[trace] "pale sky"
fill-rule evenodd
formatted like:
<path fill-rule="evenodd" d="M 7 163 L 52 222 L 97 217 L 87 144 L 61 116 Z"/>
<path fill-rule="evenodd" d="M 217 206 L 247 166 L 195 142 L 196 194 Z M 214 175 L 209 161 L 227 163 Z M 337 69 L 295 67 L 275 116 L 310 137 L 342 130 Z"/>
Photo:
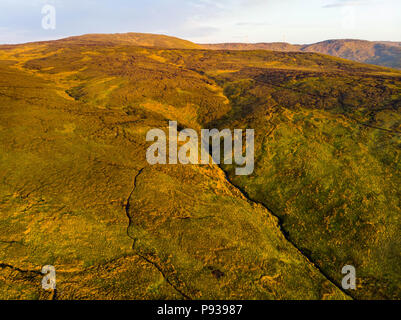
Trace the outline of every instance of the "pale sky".
<path fill-rule="evenodd" d="M 90 33 L 145 32 L 172 35 L 200 43 L 235 42 L 267 42 L 282 41 L 300 44 L 306 44 L 331 39 L 351 39 L 401 41 L 401 0 L 396 0 L 0 0 L 0 43 L 14 43 L 61 38 L 66 36 Z M 47 31 L 41 27 L 44 15 L 40 12 L 45 4 L 53 5 L 56 10 L 56 29 Z"/>

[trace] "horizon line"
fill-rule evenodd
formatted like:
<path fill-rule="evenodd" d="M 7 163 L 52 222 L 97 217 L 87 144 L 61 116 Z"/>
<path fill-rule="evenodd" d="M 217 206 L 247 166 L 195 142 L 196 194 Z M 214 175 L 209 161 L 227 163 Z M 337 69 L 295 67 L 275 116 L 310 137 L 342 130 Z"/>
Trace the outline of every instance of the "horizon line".
<path fill-rule="evenodd" d="M 24 42 L 12 43 L 0 43 L 0 46 L 9 45 L 20 45 L 36 43 L 57 41 L 64 40 L 69 38 L 90 35 L 112 35 L 135 34 L 143 34 L 159 36 L 165 36 L 187 41 L 200 45 L 211 45 L 234 44 L 249 44 L 253 45 L 262 44 L 274 44 L 272 43 L 288 44 L 296 46 L 303 46 L 321 43 L 329 41 L 353 41 L 376 42 L 385 42 L 400 43 L 401 41 L 393 40 L 370 40 L 355 38 L 335 38 L 327 39 L 309 43 L 295 43 L 280 41 L 270 41 L 248 42 L 206 42 L 201 43 L 192 41 L 175 35 L 161 33 L 143 32 L 139 32 L 127 31 L 129 32 L 95 33 L 97 32 L 71 35 L 66 35 L 58 37 L 46 39 L 41 39 Z"/>

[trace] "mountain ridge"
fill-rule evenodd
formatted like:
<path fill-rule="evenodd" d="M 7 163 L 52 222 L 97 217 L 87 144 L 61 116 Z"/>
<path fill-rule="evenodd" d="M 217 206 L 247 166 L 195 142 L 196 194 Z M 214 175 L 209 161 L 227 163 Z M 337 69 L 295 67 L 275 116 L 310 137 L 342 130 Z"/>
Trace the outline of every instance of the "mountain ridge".
<path fill-rule="evenodd" d="M 372 41 L 353 39 L 332 39 L 310 44 L 292 44 L 284 42 L 260 43 L 230 43 L 208 44 L 200 44 L 203 48 L 211 50 L 266 50 L 290 52 L 311 52 L 325 54 L 354 61 L 359 62 L 400 69 L 401 67 L 401 42 L 379 41 Z"/>
<path fill-rule="evenodd" d="M 111 33 L 113 34 L 101 33 L 87 34 L 67 37 L 62 39 L 36 42 L 31 42 L 23 44 L 8 44 L 0 45 L 0 48 L 11 48 L 18 46 L 41 44 L 46 45 L 68 45 L 72 44 L 77 45 L 129 45 L 145 47 L 152 47 L 166 49 L 233 50 L 265 50 L 287 52 L 308 52 L 324 54 L 362 63 L 372 64 L 379 66 L 401 69 L 401 42 L 381 41 L 371 41 L 355 39 L 331 39 L 309 44 L 293 44 L 282 42 L 235 43 L 198 44 L 187 40 L 172 36 L 147 33 L 138 33 L 130 32 L 128 33 Z"/>

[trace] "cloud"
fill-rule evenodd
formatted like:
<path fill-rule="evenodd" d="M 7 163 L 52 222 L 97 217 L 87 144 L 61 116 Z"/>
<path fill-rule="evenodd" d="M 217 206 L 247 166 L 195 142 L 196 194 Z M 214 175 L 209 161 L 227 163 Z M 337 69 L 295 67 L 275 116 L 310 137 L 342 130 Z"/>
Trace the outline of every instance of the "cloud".
<path fill-rule="evenodd" d="M 204 37 L 212 35 L 217 33 L 221 30 L 219 28 L 207 26 L 202 26 L 198 27 L 186 28 L 185 31 L 179 32 L 181 36 L 188 37 Z"/>
<path fill-rule="evenodd" d="M 340 7 L 353 6 L 366 5 L 370 3 L 372 1 L 368 0 L 335 0 L 334 2 L 324 5 L 323 4 L 323 8 L 331 8 Z"/>
<path fill-rule="evenodd" d="M 271 23 L 265 22 L 238 22 L 237 24 L 236 22 L 236 26 L 267 26 L 271 25 Z"/>

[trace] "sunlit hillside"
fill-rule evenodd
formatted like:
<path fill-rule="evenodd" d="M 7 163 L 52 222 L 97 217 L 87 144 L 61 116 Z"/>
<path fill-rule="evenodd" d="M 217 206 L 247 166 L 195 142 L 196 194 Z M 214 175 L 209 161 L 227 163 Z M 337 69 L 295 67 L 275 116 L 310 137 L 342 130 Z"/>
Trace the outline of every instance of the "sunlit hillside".
<path fill-rule="evenodd" d="M 401 71 L 357 63 L 320 54 L 296 52 L 204 50 L 191 43 L 173 38 L 129 35 L 91 35 L 56 41 L 0 47 L 0 299 L 380 299 L 401 297 L 400 255 L 401 113 Z M 255 172 L 249 176 L 235 176 L 232 165 L 151 165 L 146 160 L 146 133 L 153 128 L 167 129 L 169 120 L 177 121 L 180 128 L 255 129 Z M 40 289 L 41 267 L 54 264 L 57 271 L 57 292 L 49 293 Z M 347 264 L 355 265 L 358 273 L 358 291 L 344 291 L 341 286 L 341 268 Z"/>

